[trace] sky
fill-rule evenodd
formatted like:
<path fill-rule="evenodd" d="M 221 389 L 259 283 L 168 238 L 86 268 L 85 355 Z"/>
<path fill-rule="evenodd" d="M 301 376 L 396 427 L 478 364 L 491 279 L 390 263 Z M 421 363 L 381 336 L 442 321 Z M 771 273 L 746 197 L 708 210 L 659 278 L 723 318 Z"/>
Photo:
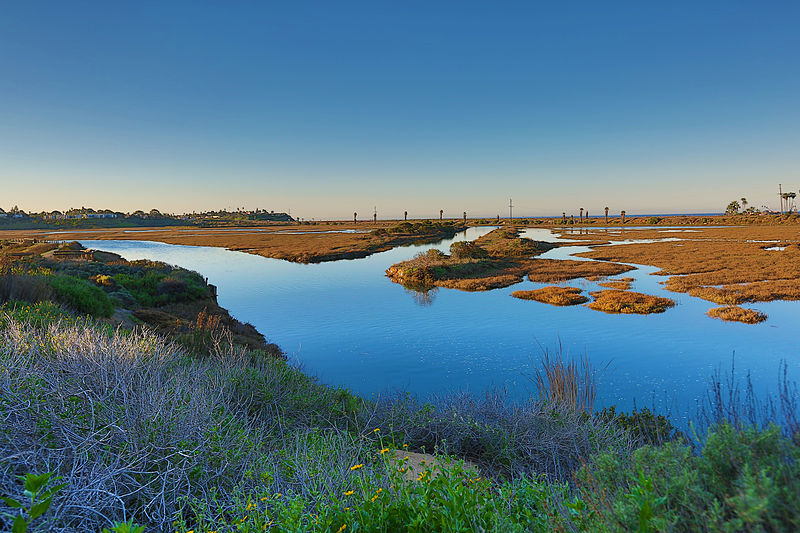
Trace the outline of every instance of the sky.
<path fill-rule="evenodd" d="M 125 211 L 157 209 L 176 213 L 236 207 L 285 211 L 306 219 L 370 217 L 375 207 L 380 218 L 439 216 L 505 215 L 512 197 L 515 216 L 543 216 L 587 210 L 635 213 L 721 212 L 731 200 L 746 197 L 751 205 L 778 208 L 777 189 L 800 191 L 800 4 L 796 2 L 492 2 L 218 1 L 46 2 L 30 1 L 0 4 L 0 207 L 40 211 L 84 206 Z"/>

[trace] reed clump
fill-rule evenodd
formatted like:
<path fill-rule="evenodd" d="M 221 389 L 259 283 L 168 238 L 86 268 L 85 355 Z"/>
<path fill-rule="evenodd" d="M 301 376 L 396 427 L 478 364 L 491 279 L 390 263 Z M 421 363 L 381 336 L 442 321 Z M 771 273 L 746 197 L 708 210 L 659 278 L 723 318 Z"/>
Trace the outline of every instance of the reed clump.
<path fill-rule="evenodd" d="M 612 289 L 597 291 L 590 293 L 594 301 L 586 305 L 592 309 L 609 313 L 636 314 L 644 314 L 661 313 L 674 306 L 675 302 L 668 298 L 658 297 L 635 292 Z"/>
<path fill-rule="evenodd" d="M 542 360 L 535 370 L 534 378 L 540 401 L 546 402 L 591 414 L 594 408 L 597 389 L 596 380 L 597 370 L 593 368 L 585 355 L 578 360 L 567 360 L 560 349 L 555 355 L 545 350 L 542 355 Z"/>
<path fill-rule="evenodd" d="M 741 322 L 747 324 L 754 324 L 762 322 L 767 319 L 767 315 L 758 311 L 733 305 L 729 305 L 721 307 L 713 308 L 707 312 L 708 316 L 726 321 L 732 321 Z"/>
<path fill-rule="evenodd" d="M 565 287 L 549 286 L 540 289 L 520 291 L 515 291 L 510 294 L 513 297 L 526 300 L 532 300 L 544 303 L 561 306 L 568 306 L 581 304 L 589 301 L 589 298 L 581 294 L 581 289 L 573 287 Z"/>

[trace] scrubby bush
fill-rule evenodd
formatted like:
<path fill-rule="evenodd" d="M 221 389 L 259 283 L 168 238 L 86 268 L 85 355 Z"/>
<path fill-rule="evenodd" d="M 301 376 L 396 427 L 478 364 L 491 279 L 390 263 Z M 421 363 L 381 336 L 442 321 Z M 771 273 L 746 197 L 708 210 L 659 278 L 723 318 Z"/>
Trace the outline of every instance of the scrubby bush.
<path fill-rule="evenodd" d="M 673 426 L 669 419 L 662 415 L 653 413 L 648 407 L 638 410 L 634 409 L 631 413 L 617 412 L 614 405 L 603 409 L 598 416 L 614 422 L 622 428 L 630 432 L 631 436 L 640 444 L 647 444 L 658 445 L 668 442 L 678 440 L 688 443 L 688 439 L 685 434 Z"/>
<path fill-rule="evenodd" d="M 49 278 L 49 282 L 54 292 L 55 298 L 79 312 L 100 317 L 110 317 L 114 311 L 114 307 L 106 294 L 100 289 L 83 280 L 64 275 L 57 275 Z"/>
<path fill-rule="evenodd" d="M 451 244 L 450 251 L 451 256 L 456 259 L 479 259 L 488 257 L 488 253 L 482 248 L 472 242 L 464 241 L 458 241 Z"/>

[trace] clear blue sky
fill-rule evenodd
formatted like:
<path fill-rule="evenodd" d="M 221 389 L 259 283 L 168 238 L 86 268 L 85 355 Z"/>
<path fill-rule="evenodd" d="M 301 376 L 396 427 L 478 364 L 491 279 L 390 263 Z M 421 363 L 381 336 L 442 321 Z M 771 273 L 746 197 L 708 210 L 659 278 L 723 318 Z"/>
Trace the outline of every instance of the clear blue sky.
<path fill-rule="evenodd" d="M 630 213 L 721 211 L 730 200 L 744 196 L 753 204 L 777 208 L 777 183 L 797 192 L 800 183 L 800 2 L 541 2 L 302 2 L 45 2 L 5 2 L 0 8 L 0 206 L 37 210 L 87 206 L 128 211 L 153 208 L 173 212 L 229 207 L 283 209 L 305 218 L 350 218 L 355 210 L 367 217 L 377 205 L 380 217 L 427 216 L 439 213 L 490 216 L 505 212 L 512 196 L 519 215 L 551 215 L 584 207 L 598 215 L 604 206 Z"/>

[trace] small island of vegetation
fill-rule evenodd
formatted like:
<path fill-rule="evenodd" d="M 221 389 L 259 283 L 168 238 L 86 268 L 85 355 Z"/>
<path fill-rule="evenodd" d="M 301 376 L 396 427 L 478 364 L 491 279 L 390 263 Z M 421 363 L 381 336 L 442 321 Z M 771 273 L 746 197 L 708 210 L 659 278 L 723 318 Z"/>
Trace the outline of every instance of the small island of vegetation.
<path fill-rule="evenodd" d="M 469 243 L 457 241 L 451 245 L 450 255 L 434 249 L 418 254 L 415 258 L 391 266 L 386 273 L 392 280 L 410 288 L 427 289 L 435 286 L 470 291 L 482 291 L 509 286 L 521 282 L 526 275 L 531 281 L 554 282 L 585 277 L 600 277 L 622 273 L 634 268 L 630 266 L 600 261 L 578 261 L 543 259 L 536 259 L 535 256 L 557 247 L 557 244 L 533 240 L 518 236 L 521 228 L 514 227 L 497 229 Z"/>
<path fill-rule="evenodd" d="M 559 306 L 568 306 L 581 304 L 589 301 L 588 297 L 582 295 L 582 290 L 574 287 L 566 287 L 548 286 L 540 289 L 515 291 L 510 294 L 513 297 L 526 300 L 532 300 Z"/>

